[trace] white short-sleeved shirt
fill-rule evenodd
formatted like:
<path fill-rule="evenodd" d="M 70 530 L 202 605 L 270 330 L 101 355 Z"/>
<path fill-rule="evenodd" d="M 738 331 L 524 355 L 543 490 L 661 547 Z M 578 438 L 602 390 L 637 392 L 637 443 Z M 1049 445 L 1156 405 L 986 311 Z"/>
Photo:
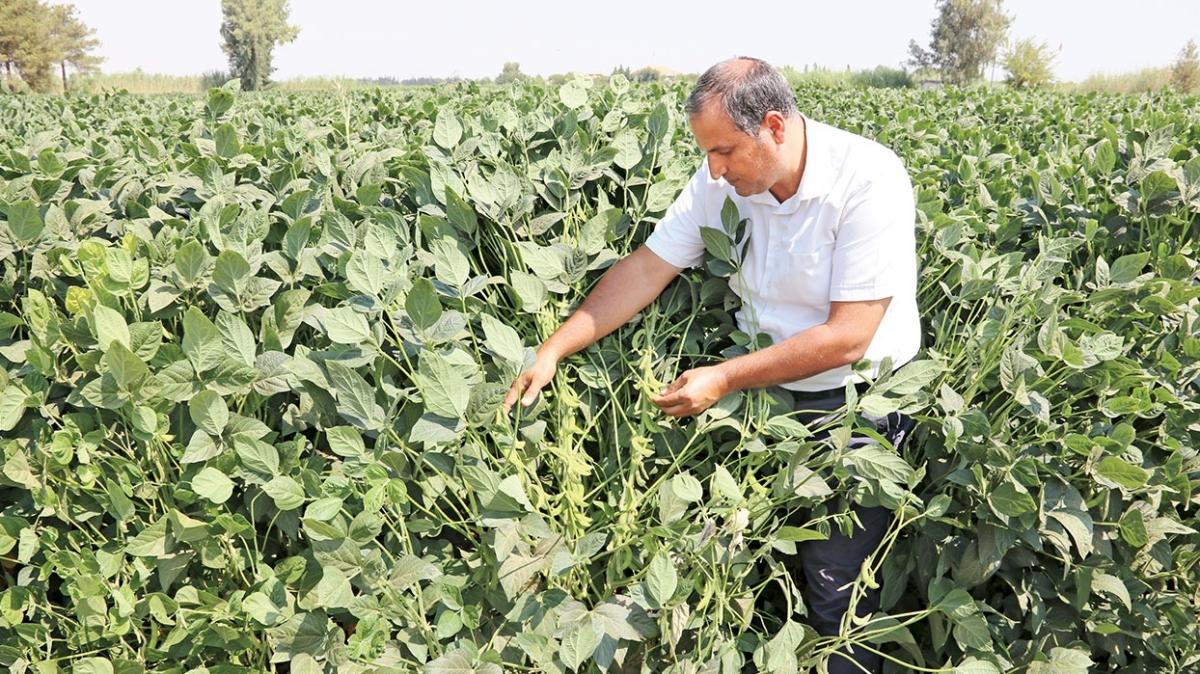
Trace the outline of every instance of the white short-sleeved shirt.
<path fill-rule="evenodd" d="M 893 298 L 864 356 L 872 362 L 871 377 L 877 376 L 881 358 L 891 356 L 894 368 L 914 358 L 920 347 L 920 322 L 916 298 L 917 275 L 915 203 L 911 181 L 901 160 L 893 151 L 872 140 L 804 117 L 808 159 L 796 194 L 781 203 L 768 191 L 742 198 L 724 179 L 713 180 L 705 160 L 644 243 L 658 256 L 676 267 L 698 267 L 705 258 L 700 226 L 721 228 L 720 213 L 726 197 L 731 198 L 748 221 L 749 237 L 743 248 L 742 271 L 730 278 L 730 287 L 744 300 L 736 316 L 739 327 L 747 333 L 766 332 L 775 344 L 828 319 L 830 302 Z M 863 380 L 847 364 L 781 386 L 798 391 L 821 391 Z"/>

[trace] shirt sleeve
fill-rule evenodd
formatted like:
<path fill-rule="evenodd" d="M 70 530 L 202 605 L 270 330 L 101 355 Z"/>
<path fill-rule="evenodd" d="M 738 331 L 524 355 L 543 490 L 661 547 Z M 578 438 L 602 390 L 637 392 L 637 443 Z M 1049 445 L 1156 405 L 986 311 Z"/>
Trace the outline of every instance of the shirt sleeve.
<path fill-rule="evenodd" d="M 856 301 L 889 298 L 904 290 L 909 269 L 916 255 L 915 237 L 916 219 L 915 203 L 911 181 L 903 164 L 896 155 L 890 155 L 881 165 L 873 178 L 862 185 L 848 201 L 839 222 L 831 261 L 830 301 Z"/>
<path fill-rule="evenodd" d="M 696 267 L 703 262 L 705 250 L 699 227 L 706 225 L 705 194 L 708 178 L 707 160 L 706 159 L 668 209 L 644 243 L 652 252 L 675 267 L 686 268 Z"/>

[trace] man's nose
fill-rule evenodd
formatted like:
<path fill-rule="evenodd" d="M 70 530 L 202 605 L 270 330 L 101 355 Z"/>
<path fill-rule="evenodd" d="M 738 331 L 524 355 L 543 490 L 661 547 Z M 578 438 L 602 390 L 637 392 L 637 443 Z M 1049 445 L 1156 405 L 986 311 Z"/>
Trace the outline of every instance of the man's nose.
<path fill-rule="evenodd" d="M 711 176 L 714 181 L 720 179 L 724 174 L 726 169 L 722 163 L 710 157 L 709 160 L 709 167 Z"/>

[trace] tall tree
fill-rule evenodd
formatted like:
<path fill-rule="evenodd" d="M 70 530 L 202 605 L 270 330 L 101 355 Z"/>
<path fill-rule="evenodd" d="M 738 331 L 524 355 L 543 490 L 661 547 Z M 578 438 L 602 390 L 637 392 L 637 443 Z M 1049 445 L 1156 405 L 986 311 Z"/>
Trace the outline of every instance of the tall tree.
<path fill-rule="evenodd" d="M 272 69 L 272 52 L 277 45 L 291 42 L 298 34 L 298 28 L 288 24 L 288 0 L 222 0 L 223 20 L 220 31 L 223 42 L 223 49 L 229 60 L 231 73 L 239 77 L 243 90 L 257 90 L 268 84 Z"/>
<path fill-rule="evenodd" d="M 1171 69 L 1171 84 L 1177 90 L 1184 93 L 1194 92 L 1200 85 L 1200 55 L 1197 50 L 1195 39 L 1190 39 L 1181 50 Z"/>
<path fill-rule="evenodd" d="M 501 73 L 496 77 L 495 82 L 498 84 L 504 84 L 525 79 L 526 77 L 520 70 L 519 62 L 504 62 Z"/>
<path fill-rule="evenodd" d="M 929 68 L 938 71 L 944 80 L 953 84 L 963 85 L 981 77 L 985 66 L 996 61 L 1013 18 L 1003 11 L 1003 0 L 937 0 L 937 15 L 931 24 L 931 39 L 928 47 L 922 47 L 914 40 L 909 41 L 910 63 L 919 68 Z"/>
<path fill-rule="evenodd" d="M 64 92 L 68 91 L 67 66 L 70 65 L 80 72 L 95 70 L 102 59 L 89 53 L 99 45 L 99 41 L 94 38 L 94 30 L 85 25 L 75 14 L 75 7 L 71 5 L 54 5 L 50 7 L 52 15 L 50 26 L 50 34 L 52 49 L 59 64 Z"/>
<path fill-rule="evenodd" d="M 54 61 L 49 42 L 49 9 L 39 0 L 4 0 L 0 5 L 0 56 L 3 60 L 6 77 L 11 82 L 17 73 L 28 87 L 36 91 L 44 91 L 51 80 L 50 68 Z"/>
<path fill-rule="evenodd" d="M 1032 38 L 1023 38 L 1015 43 L 1005 54 L 1003 63 L 1008 74 L 1007 83 L 1016 88 L 1029 88 L 1046 86 L 1054 80 L 1052 66 L 1056 54 L 1047 43 L 1036 41 Z"/>

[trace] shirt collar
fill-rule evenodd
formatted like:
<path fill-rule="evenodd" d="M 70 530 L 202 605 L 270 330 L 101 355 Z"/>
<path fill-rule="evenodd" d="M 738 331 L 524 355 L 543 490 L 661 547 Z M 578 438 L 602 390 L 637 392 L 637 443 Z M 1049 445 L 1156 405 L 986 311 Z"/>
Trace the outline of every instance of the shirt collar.
<path fill-rule="evenodd" d="M 748 197 L 752 202 L 775 208 L 784 213 L 795 212 L 799 207 L 801 202 L 823 196 L 829 192 L 834 177 L 831 156 L 830 139 L 825 125 L 801 114 L 804 124 L 807 157 L 804 171 L 796 193 L 782 203 L 777 201 L 769 190 Z"/>

